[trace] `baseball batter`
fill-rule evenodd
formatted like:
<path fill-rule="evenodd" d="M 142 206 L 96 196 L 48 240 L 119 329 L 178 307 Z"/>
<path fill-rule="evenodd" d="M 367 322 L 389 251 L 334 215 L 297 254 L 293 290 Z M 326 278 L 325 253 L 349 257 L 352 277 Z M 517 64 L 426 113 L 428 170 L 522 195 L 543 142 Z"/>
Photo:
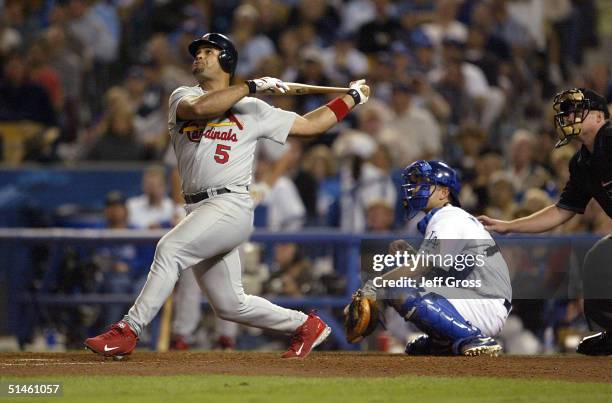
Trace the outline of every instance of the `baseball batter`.
<path fill-rule="evenodd" d="M 272 107 L 263 101 L 247 95 L 265 93 L 285 93 L 289 87 L 279 79 L 267 77 L 230 85 L 239 56 L 230 39 L 219 33 L 209 33 L 189 44 L 189 51 L 194 58 L 192 71 L 199 84 L 193 87 L 179 87 L 170 96 L 168 121 L 171 139 L 177 158 L 188 215 L 159 241 L 146 283 L 136 301 L 122 321 L 115 324 L 105 333 L 86 340 L 85 345 L 93 352 L 107 356 L 122 357 L 132 352 L 144 327 L 150 323 L 172 291 L 182 271 L 191 267 L 199 284 L 217 315 L 226 320 L 292 335 L 290 347 L 282 358 L 305 357 L 328 336 L 331 330 L 318 316 L 280 307 L 260 297 L 245 294 L 242 287 L 241 268 L 237 247 L 249 238 L 253 227 L 253 204 L 249 194 L 255 148 L 258 139 L 265 138 L 284 144 L 288 135 L 305 137 L 323 133 L 345 117 L 353 107 L 368 100 L 369 88 L 362 79 L 351 83 L 348 93 L 302 116 Z"/>
<path fill-rule="evenodd" d="M 423 259 L 409 267 L 400 267 L 368 282 L 356 294 L 352 303 L 347 309 L 347 314 L 352 311 L 356 300 L 367 299 L 375 302 L 377 295 L 384 295 L 384 302 L 393 307 L 405 320 L 410 321 L 426 334 L 405 346 L 408 355 L 497 355 L 502 347 L 492 338 L 500 332 L 510 311 L 511 289 L 508 268 L 495 242 L 480 222 L 460 207 L 458 197 L 460 185 L 456 172 L 442 161 L 421 161 L 409 165 L 404 171 L 404 201 L 409 219 L 413 219 L 420 210 L 427 214 L 416 225 L 424 236 L 424 240 L 418 253 L 406 241 L 395 241 L 390 248 L 391 255 L 401 250 Z M 414 279 L 413 283 L 401 283 L 406 278 Z M 348 329 L 347 334 L 353 334 L 354 329 Z M 353 342 L 361 340 L 358 336 Z"/>

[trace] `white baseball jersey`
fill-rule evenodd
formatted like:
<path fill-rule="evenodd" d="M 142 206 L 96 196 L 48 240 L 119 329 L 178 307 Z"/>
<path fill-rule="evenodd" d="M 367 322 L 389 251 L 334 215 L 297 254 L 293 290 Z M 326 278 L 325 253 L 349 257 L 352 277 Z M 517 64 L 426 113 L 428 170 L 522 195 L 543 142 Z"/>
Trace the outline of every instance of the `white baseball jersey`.
<path fill-rule="evenodd" d="M 178 87 L 171 95 L 168 121 L 171 139 L 176 156 L 184 194 L 192 194 L 212 188 L 227 187 L 232 193 L 214 196 L 188 206 L 189 214 L 159 241 L 145 286 L 124 320 L 139 334 L 153 319 L 172 291 L 182 271 L 191 267 L 201 288 L 206 294 L 216 314 L 223 319 L 278 332 L 292 333 L 308 318 L 304 313 L 281 307 L 259 297 L 245 294 L 241 279 L 242 269 L 237 248 L 250 237 L 253 227 L 253 205 L 246 186 L 250 184 L 256 143 L 259 138 L 266 138 L 284 144 L 297 114 L 274 108 L 256 98 L 243 98 L 222 116 L 207 120 L 177 121 L 176 111 L 180 100 L 186 96 L 201 96 L 205 91 L 197 87 Z"/>
<path fill-rule="evenodd" d="M 441 274 L 445 278 L 450 277 L 463 280 L 480 282 L 480 286 L 442 287 L 425 287 L 426 292 L 433 292 L 445 296 L 463 317 L 481 330 L 484 335 L 492 337 L 497 335 L 503 327 L 509 313 L 504 305 L 505 300 L 511 301 L 511 285 L 507 265 L 490 234 L 478 220 L 462 209 L 448 204 L 431 215 L 426 225 L 425 236 L 420 252 L 449 256 L 484 255 L 484 265 L 459 270 L 456 263 L 454 265 L 445 263 L 433 270 L 427 277 L 434 277 Z"/>
<path fill-rule="evenodd" d="M 169 131 L 178 162 L 179 173 L 182 180 L 182 189 L 185 194 L 192 194 L 211 188 L 225 187 L 237 193 L 247 193 L 246 186 L 250 185 L 252 177 L 252 169 L 256 144 L 258 138 L 267 138 L 283 145 L 298 114 L 273 107 L 256 98 L 246 97 L 237 102 L 233 107 L 222 116 L 205 121 L 192 120 L 184 121 L 177 118 L 176 114 L 179 101 L 186 96 L 201 96 L 206 92 L 199 86 L 183 86 L 178 88 L 171 94 L 169 102 Z"/>
<path fill-rule="evenodd" d="M 451 205 L 447 205 L 441 208 L 432 215 L 425 229 L 424 240 L 421 250 L 426 253 L 435 253 L 443 256 L 462 257 L 466 255 L 482 255 L 483 265 L 471 265 L 470 269 L 462 266 L 458 268 L 455 260 L 445 259 L 442 266 L 437 268 L 444 271 L 448 275 L 469 280 L 477 280 L 482 285 L 474 287 L 461 287 L 460 295 L 464 298 L 470 296 L 488 298 L 497 298 L 511 300 L 512 296 L 508 267 L 490 234 L 477 219 L 462 209 Z"/>

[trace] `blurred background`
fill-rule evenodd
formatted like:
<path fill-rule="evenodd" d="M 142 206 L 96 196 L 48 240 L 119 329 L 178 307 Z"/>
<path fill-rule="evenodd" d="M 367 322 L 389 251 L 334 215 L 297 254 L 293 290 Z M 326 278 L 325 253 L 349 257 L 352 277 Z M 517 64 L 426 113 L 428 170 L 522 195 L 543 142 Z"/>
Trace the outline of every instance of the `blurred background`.
<path fill-rule="evenodd" d="M 254 182 L 262 184 L 281 159 L 287 167 L 268 192 L 257 193 L 256 234 L 242 249 L 247 292 L 265 295 L 288 306 L 319 309 L 340 330 L 340 310 L 358 283 L 358 251 L 354 238 L 416 236 L 415 223 L 405 223 L 400 191 L 401 169 L 416 159 L 443 159 L 459 170 L 462 180 L 461 203 L 469 212 L 504 219 L 526 216 L 556 201 L 568 177 L 568 163 L 577 146 L 573 143 L 552 152 L 556 138 L 551 101 L 555 93 L 570 87 L 590 87 L 612 102 L 612 1 L 608 0 L 223 0 L 0 0 L 0 227 L 4 227 L 0 243 L 0 350 L 57 350 L 81 348 L 83 339 L 120 319 L 144 282 L 157 238 L 184 216 L 174 151 L 168 147 L 167 112 L 169 94 L 179 85 L 194 85 L 187 44 L 207 32 L 227 33 L 240 53 L 235 82 L 263 76 L 316 85 L 346 86 L 354 79 L 365 77 L 374 92 L 369 102 L 353 111 L 343 122 L 312 142 L 289 141 L 290 147 L 261 141 L 254 168 Z M 564 297 L 516 301 L 502 340 L 509 353 L 569 352 L 586 329 L 579 298 Z M 191 281 L 181 281 L 176 292 L 171 348 L 281 349 L 284 339 L 214 319 Z M 612 222 L 594 201 L 584 213 L 545 237 L 559 241 L 547 252 L 526 250 L 516 266 L 544 279 L 560 260 L 582 262 L 577 241 L 591 243 L 612 231 Z M 376 334 L 364 348 L 401 352 L 406 341 L 417 333 L 401 321 Z M 304 114 L 331 99 L 322 95 L 266 98 L 266 102 Z M 157 346 L 158 332 L 155 323 L 143 338 L 144 345 Z M 350 348 L 338 336 L 324 348 Z M 14 228 L 59 228 L 67 230 L 25 232 Z"/>

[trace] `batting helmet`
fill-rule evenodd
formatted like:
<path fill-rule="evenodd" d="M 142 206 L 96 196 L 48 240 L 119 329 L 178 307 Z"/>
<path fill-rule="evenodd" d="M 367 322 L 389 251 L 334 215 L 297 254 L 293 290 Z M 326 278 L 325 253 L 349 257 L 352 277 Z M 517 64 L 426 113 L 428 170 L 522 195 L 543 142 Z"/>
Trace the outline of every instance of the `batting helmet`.
<path fill-rule="evenodd" d="M 200 46 L 206 45 L 210 45 L 221 50 L 218 57 L 219 63 L 222 69 L 233 77 L 236 67 L 238 59 L 238 54 L 236 49 L 231 40 L 225 35 L 218 33 L 209 33 L 195 40 L 189 45 L 188 49 L 191 55 L 195 57 L 197 51 Z"/>
<path fill-rule="evenodd" d="M 450 194 L 450 199 L 453 205 L 460 206 L 458 197 L 461 189 L 461 185 L 457 174 L 455 170 L 445 163 L 441 161 L 430 161 L 418 160 L 406 167 L 403 172 L 402 176 L 404 180 L 402 187 L 404 191 L 404 206 L 407 211 L 407 217 L 410 219 L 427 206 L 427 201 L 435 189 L 436 184 L 448 187 Z M 430 188 L 433 184 L 434 188 Z"/>

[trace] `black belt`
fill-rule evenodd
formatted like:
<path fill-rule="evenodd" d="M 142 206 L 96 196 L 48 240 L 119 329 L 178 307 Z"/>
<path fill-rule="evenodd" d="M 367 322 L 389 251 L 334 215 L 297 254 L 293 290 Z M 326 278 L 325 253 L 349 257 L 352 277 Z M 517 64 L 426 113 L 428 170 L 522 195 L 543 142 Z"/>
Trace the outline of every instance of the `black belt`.
<path fill-rule="evenodd" d="M 510 301 L 506 299 L 504 299 L 504 304 L 503 304 L 506 309 L 509 314 L 512 308 L 512 305 Z"/>
<path fill-rule="evenodd" d="M 490 246 L 484 251 L 487 257 L 493 256 L 494 255 L 499 252 L 500 252 L 500 250 L 497 244 L 495 244 Z"/>
<path fill-rule="evenodd" d="M 226 188 L 212 188 L 198 193 L 192 194 L 184 194 L 184 199 L 187 204 L 193 204 L 207 199 L 214 196 L 222 194 L 231 193 L 232 191 Z"/>

